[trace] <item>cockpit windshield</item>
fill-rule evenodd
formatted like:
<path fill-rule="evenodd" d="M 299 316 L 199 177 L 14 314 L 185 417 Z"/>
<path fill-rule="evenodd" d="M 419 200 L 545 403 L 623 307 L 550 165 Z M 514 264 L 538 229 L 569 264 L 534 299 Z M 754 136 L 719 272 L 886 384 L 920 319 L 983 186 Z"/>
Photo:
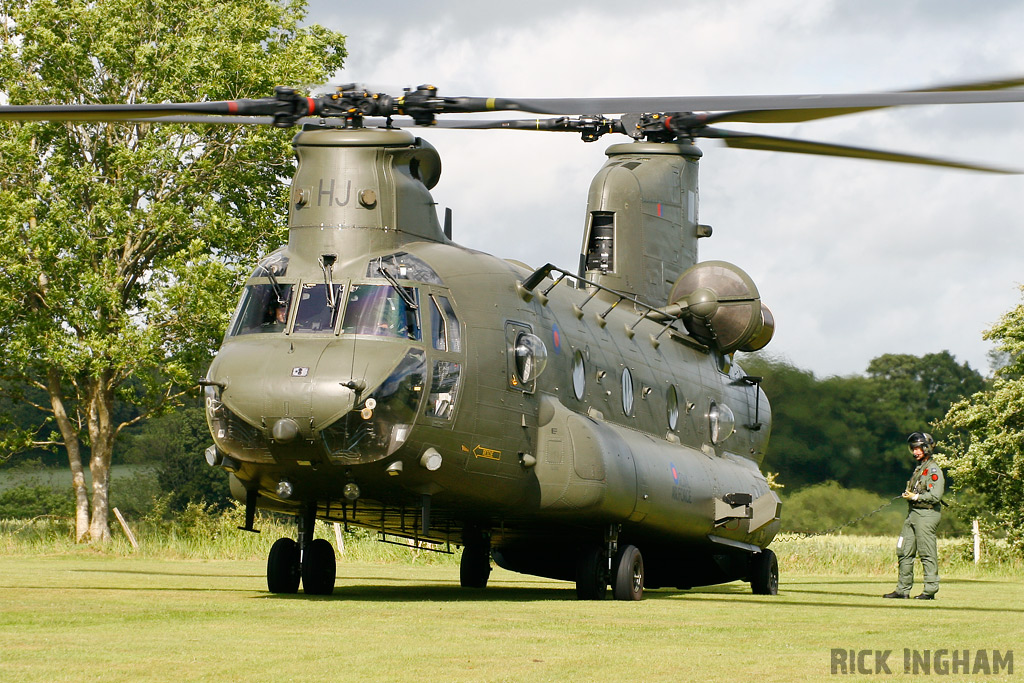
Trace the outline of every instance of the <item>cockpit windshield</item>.
<path fill-rule="evenodd" d="M 275 283 L 266 284 L 254 284 L 246 287 L 235 318 L 229 330 L 229 336 L 248 334 L 284 332 L 287 324 L 293 285 Z"/>
<path fill-rule="evenodd" d="M 351 287 L 343 324 L 343 333 L 358 334 L 405 338 L 417 341 L 421 339 L 417 289 L 412 287 L 401 287 L 402 293 L 398 291 L 399 287 L 387 285 L 358 284 Z M 413 307 L 409 302 L 417 305 Z"/>
<path fill-rule="evenodd" d="M 306 283 L 301 286 L 298 294 L 297 309 L 293 332 L 298 333 L 319 333 L 334 332 L 341 304 L 340 296 L 342 291 L 342 285 L 333 285 L 333 298 L 328 297 L 327 285 L 320 283 Z"/>

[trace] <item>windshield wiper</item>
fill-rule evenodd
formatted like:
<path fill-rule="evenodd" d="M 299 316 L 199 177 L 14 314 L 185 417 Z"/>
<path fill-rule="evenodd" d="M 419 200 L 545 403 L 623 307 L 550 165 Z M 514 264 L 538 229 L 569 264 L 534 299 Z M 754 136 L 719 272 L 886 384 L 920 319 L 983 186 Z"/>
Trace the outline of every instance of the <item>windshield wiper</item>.
<path fill-rule="evenodd" d="M 279 305 L 283 306 L 287 304 L 287 300 L 284 298 L 283 289 L 271 270 L 265 266 L 261 266 L 262 271 L 264 272 L 270 281 L 276 298 Z"/>
<path fill-rule="evenodd" d="M 322 254 L 319 260 L 320 265 L 324 273 L 327 292 L 327 305 L 334 312 L 336 305 L 335 288 L 333 282 L 333 267 L 337 260 L 337 256 L 333 254 Z"/>
<path fill-rule="evenodd" d="M 387 280 L 392 287 L 399 295 L 410 309 L 417 310 L 418 306 L 410 293 L 398 283 L 394 276 L 387 271 L 383 264 L 382 258 L 378 258 L 377 263 L 377 268 L 383 278 Z"/>

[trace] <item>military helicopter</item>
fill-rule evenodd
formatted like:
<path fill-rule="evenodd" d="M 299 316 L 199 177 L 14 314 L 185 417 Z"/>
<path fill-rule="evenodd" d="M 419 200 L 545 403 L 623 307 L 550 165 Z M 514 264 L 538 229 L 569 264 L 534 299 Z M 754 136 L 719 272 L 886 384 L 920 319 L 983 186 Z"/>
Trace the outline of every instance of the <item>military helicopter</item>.
<path fill-rule="evenodd" d="M 759 382 L 734 362 L 734 352 L 765 348 L 775 324 L 751 277 L 732 263 L 698 260 L 698 241 L 713 232 L 697 218 L 699 138 L 721 139 L 727 146 L 1003 172 L 1008 170 L 945 159 L 722 130 L 719 122 L 796 122 L 905 105 L 1024 101 L 1022 78 L 891 93 L 806 96 L 524 99 L 441 97 L 434 86 L 421 86 L 394 97 L 351 84 L 311 98 L 284 87 L 266 99 L 182 104 L 0 106 L 1 119 L 262 123 L 281 127 L 302 126 L 293 141 L 298 163 L 291 190 L 288 245 L 261 259 L 247 282 L 218 353 L 201 382 L 213 444 L 206 452 L 207 462 L 228 472 L 233 494 L 245 504 L 245 530 L 254 531 L 257 508 L 287 513 L 297 520 L 297 537 L 276 539 L 267 561 L 268 590 L 280 593 L 331 594 L 336 580 L 335 551 L 327 540 L 312 537 L 316 519 L 375 530 L 382 541 L 461 549 L 460 584 L 484 589 L 494 563 L 512 571 L 575 582 L 578 598 L 640 600 L 645 588 L 690 587 L 742 580 L 757 594 L 776 594 L 780 571 L 770 544 L 780 529 L 781 502 L 759 469 L 771 431 L 771 408 Z M 417 126 L 574 132 L 590 143 L 609 133 L 633 138 L 607 148 L 608 159 L 591 184 L 578 267 L 532 267 L 462 247 L 452 241 L 450 212 L 440 221 L 430 191 L 440 179 L 441 161 L 432 145 L 396 124 L 405 117 Z M 546 118 L 438 121 L 440 113 L 527 112 Z"/>

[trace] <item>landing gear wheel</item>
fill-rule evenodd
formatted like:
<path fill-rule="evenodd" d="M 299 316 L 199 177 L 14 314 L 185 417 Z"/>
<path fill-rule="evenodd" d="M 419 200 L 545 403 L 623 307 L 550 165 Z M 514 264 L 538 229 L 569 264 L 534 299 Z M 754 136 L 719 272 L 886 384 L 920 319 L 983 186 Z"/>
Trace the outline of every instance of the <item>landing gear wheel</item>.
<path fill-rule="evenodd" d="M 605 598 L 607 585 L 607 579 L 605 563 L 605 557 L 599 546 L 585 548 L 578 557 L 576 572 L 576 588 L 578 600 L 600 600 Z"/>
<path fill-rule="evenodd" d="M 751 558 L 751 576 L 750 580 L 753 593 L 759 595 L 774 595 L 778 594 L 779 576 L 779 571 L 777 557 L 771 549 L 765 549 Z"/>
<path fill-rule="evenodd" d="M 314 539 L 307 547 L 303 553 L 301 565 L 302 584 L 306 594 L 315 595 L 329 595 L 333 593 L 336 575 L 336 564 L 333 546 L 326 539 Z"/>
<path fill-rule="evenodd" d="M 268 557 L 267 572 L 268 591 L 279 594 L 297 593 L 300 581 L 299 550 L 297 544 L 292 538 L 278 538 L 272 546 Z"/>
<path fill-rule="evenodd" d="M 632 545 L 626 545 L 617 552 L 613 566 L 615 571 L 613 587 L 613 595 L 616 600 L 632 600 L 637 601 L 642 599 L 644 586 L 644 566 L 642 557 L 639 549 Z"/>
<path fill-rule="evenodd" d="M 486 587 L 491 570 L 490 561 L 490 553 L 488 545 L 475 543 L 464 546 L 460 564 L 460 583 L 463 588 L 473 588 L 482 589 Z"/>

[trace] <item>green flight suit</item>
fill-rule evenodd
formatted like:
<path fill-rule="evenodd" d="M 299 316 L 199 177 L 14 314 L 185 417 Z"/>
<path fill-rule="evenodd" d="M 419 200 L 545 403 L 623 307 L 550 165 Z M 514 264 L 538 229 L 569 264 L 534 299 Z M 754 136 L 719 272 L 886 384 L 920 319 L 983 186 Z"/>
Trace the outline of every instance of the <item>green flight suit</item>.
<path fill-rule="evenodd" d="M 899 575 L 896 592 L 909 596 L 913 583 L 914 561 L 915 555 L 920 558 L 924 576 L 924 595 L 934 595 L 939 589 L 936 530 L 941 517 L 941 502 L 944 491 L 944 479 L 942 470 L 930 456 L 919 464 L 908 483 L 907 490 L 918 495 L 917 500 L 908 500 L 909 510 L 897 544 Z"/>

